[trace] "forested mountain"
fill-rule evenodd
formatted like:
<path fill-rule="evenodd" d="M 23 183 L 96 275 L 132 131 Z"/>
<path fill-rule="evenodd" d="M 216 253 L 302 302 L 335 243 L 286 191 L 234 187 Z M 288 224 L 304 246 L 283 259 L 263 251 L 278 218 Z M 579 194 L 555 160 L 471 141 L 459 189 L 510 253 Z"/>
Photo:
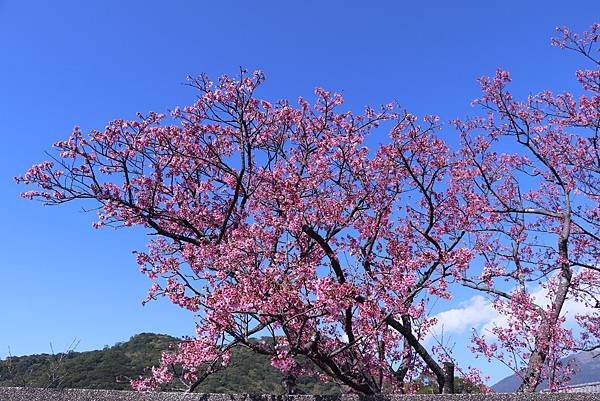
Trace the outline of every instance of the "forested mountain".
<path fill-rule="evenodd" d="M 47 354 L 13 357 L 0 361 L 0 386 L 18 386 L 130 390 L 129 379 L 136 378 L 143 373 L 145 368 L 158 364 L 162 352 L 178 339 L 170 336 L 148 333 L 143 333 L 133 337 L 129 340 L 101 350 L 82 352 L 71 352 L 53 355 Z M 283 394 L 284 390 L 281 384 L 284 377 L 281 372 L 271 366 L 269 357 L 251 352 L 244 348 L 237 348 L 232 351 L 231 362 L 227 368 L 210 376 L 197 388 L 197 392 L 218 393 Z M 322 382 L 312 377 L 302 377 L 297 380 L 298 388 L 308 394 L 336 394 L 341 391 L 336 384 Z M 421 393 L 435 392 L 434 380 L 423 376 Z M 458 379 L 455 386 L 458 392 L 479 392 L 475 386 L 464 386 Z"/>
<path fill-rule="evenodd" d="M 168 349 L 169 344 L 178 340 L 170 336 L 147 333 L 143 333 L 133 337 L 128 341 L 100 350 L 53 355 L 45 354 L 9 358 L 0 362 L 0 386 L 20 386 L 107 389 L 130 389 L 128 378 L 135 378 L 144 372 L 144 368 L 158 363 L 161 352 Z M 196 390 L 200 392 L 239 393 L 259 393 L 280 394 L 284 391 L 281 385 L 283 375 L 270 364 L 268 357 L 256 354 L 242 348 L 234 349 L 230 365 L 226 369 L 211 376 Z M 337 386 L 323 382 L 311 377 L 303 377 L 298 379 L 298 387 L 306 393 L 317 394 L 334 394 L 339 392 Z"/>

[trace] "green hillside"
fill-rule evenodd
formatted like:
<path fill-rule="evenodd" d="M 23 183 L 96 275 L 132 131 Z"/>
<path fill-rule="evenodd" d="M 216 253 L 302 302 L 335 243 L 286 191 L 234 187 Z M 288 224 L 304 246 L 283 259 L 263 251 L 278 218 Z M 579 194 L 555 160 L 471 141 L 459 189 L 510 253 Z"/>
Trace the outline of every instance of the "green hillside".
<path fill-rule="evenodd" d="M 134 378 L 143 373 L 145 367 L 156 365 L 159 361 L 161 352 L 168 349 L 168 345 L 178 339 L 165 335 L 143 333 L 133 337 L 128 341 L 101 350 L 53 355 L 46 354 L 16 357 L 0 361 L 0 386 L 21 386 L 104 389 L 130 389 L 128 378 Z M 231 362 L 228 368 L 211 376 L 195 391 L 199 392 L 283 394 L 281 383 L 283 377 L 281 373 L 270 365 L 269 358 L 241 348 L 233 350 Z M 334 384 L 323 383 L 312 377 L 303 377 L 298 380 L 298 387 L 305 392 L 311 394 L 334 394 L 340 392 Z"/>
<path fill-rule="evenodd" d="M 149 333 L 143 333 L 133 337 L 128 341 L 100 350 L 52 355 L 48 354 L 14 357 L 0 361 L 0 386 L 18 386 L 130 390 L 129 378 L 136 378 L 144 373 L 144 368 L 159 364 L 161 352 L 168 349 L 169 345 L 178 340 L 174 337 Z M 284 390 L 281 384 L 283 375 L 271 365 L 268 357 L 251 352 L 244 348 L 233 349 L 230 365 L 225 369 L 210 376 L 195 391 L 209 393 L 283 394 Z M 298 388 L 308 394 L 336 394 L 341 391 L 335 384 L 324 383 L 313 377 L 302 377 L 297 380 Z M 463 384 L 461 380 L 456 379 L 456 392 L 479 392 L 478 387 Z M 424 393 L 435 392 L 435 386 L 430 384 L 432 379 L 424 376 L 420 380 L 424 386 L 419 392 Z"/>

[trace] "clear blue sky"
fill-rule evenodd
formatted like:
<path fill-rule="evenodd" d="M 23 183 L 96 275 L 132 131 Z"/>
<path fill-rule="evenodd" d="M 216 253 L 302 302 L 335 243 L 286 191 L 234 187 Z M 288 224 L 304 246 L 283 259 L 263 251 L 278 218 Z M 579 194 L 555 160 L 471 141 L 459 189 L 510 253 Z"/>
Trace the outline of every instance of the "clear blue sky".
<path fill-rule="evenodd" d="M 315 85 L 344 92 L 348 109 L 358 110 L 364 105 L 397 100 L 415 114 L 436 113 L 447 119 L 472 113 L 468 102 L 478 94 L 475 77 L 492 73 L 498 65 L 510 70 L 520 93 L 570 85 L 579 59 L 549 46 L 554 26 L 566 25 L 585 30 L 600 14 L 598 1 L 578 1 L 572 7 L 563 1 L 294 1 L 78 1 L 38 1 L 0 0 L 0 208 L 3 212 L 0 233 L 0 357 L 6 356 L 9 345 L 14 355 L 48 352 L 50 342 L 60 351 L 75 337 L 81 339 L 79 350 L 93 349 L 127 339 L 138 332 L 150 331 L 180 335 L 192 333 L 193 325 L 189 315 L 164 301 L 140 307 L 149 283 L 137 270 L 131 250 L 143 248 L 146 239 L 140 231 L 92 230 L 93 215 L 81 213 L 77 205 L 49 209 L 17 197 L 20 190 L 11 179 L 42 158 L 53 142 L 65 138 L 76 123 L 85 129 L 102 128 L 109 119 L 133 116 L 136 111 L 161 111 L 191 102 L 195 93 L 182 85 L 186 75 L 235 73 L 240 66 L 263 69 L 268 79 L 260 95 L 271 98 L 310 96 Z"/>

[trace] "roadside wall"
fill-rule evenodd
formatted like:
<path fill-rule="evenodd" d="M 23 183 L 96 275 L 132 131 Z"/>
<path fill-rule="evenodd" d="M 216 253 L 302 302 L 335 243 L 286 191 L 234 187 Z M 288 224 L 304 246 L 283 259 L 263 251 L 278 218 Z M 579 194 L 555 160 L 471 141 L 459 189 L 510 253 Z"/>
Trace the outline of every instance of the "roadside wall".
<path fill-rule="evenodd" d="M 600 401 L 600 395 L 585 393 L 545 393 L 532 395 L 528 394 L 492 394 L 486 395 L 478 394 L 436 395 L 415 395 L 407 396 L 395 395 L 376 397 L 362 397 L 354 395 L 330 396 L 311 396 L 307 395 L 297 396 L 249 395 L 209 394 L 161 393 L 142 393 L 130 391 L 97 390 L 77 389 L 62 390 L 8 387 L 0 387 L 0 401 L 153 401 Z"/>

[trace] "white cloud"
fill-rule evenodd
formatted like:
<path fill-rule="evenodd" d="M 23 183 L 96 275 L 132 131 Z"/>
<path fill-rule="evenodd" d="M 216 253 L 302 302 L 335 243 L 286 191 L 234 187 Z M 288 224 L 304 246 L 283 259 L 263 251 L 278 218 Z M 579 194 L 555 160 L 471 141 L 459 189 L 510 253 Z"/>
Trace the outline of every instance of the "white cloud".
<path fill-rule="evenodd" d="M 432 328 L 426 339 L 427 343 L 434 338 L 441 340 L 442 335 L 446 341 L 449 335 L 456 334 L 464 334 L 469 335 L 474 328 L 481 335 L 488 337 L 488 339 L 493 340 L 493 335 L 490 330 L 496 326 L 504 327 L 507 323 L 507 317 L 499 314 L 493 307 L 490 300 L 481 295 L 476 295 L 465 301 L 460 303 L 459 307 L 438 313 L 435 317 L 437 322 Z M 565 326 L 576 330 L 577 326 L 575 316 L 578 315 L 592 313 L 594 309 L 572 299 L 568 299 L 565 303 L 561 315 L 567 317 Z M 533 297 L 540 306 L 544 307 L 548 305 L 547 290 L 541 286 L 531 293 Z"/>
<path fill-rule="evenodd" d="M 575 315 L 583 315 L 595 313 L 595 309 L 590 307 L 582 302 L 578 302 L 571 298 L 566 300 L 561 312 L 561 316 L 566 316 L 565 326 L 570 328 L 574 328 L 578 325 L 575 319 Z M 532 295 L 538 305 L 543 307 L 547 307 L 550 301 L 547 296 L 547 290 L 540 286 Z"/>
<path fill-rule="evenodd" d="M 496 320 L 500 317 L 486 298 L 480 295 L 472 297 L 466 301 L 460 303 L 460 307 L 438 313 L 435 317 L 437 321 L 431 330 L 427 338 L 428 341 L 434 337 L 441 341 L 441 335 L 445 336 L 451 334 L 460 334 L 469 333 L 474 328 L 478 330 L 482 327 Z"/>

